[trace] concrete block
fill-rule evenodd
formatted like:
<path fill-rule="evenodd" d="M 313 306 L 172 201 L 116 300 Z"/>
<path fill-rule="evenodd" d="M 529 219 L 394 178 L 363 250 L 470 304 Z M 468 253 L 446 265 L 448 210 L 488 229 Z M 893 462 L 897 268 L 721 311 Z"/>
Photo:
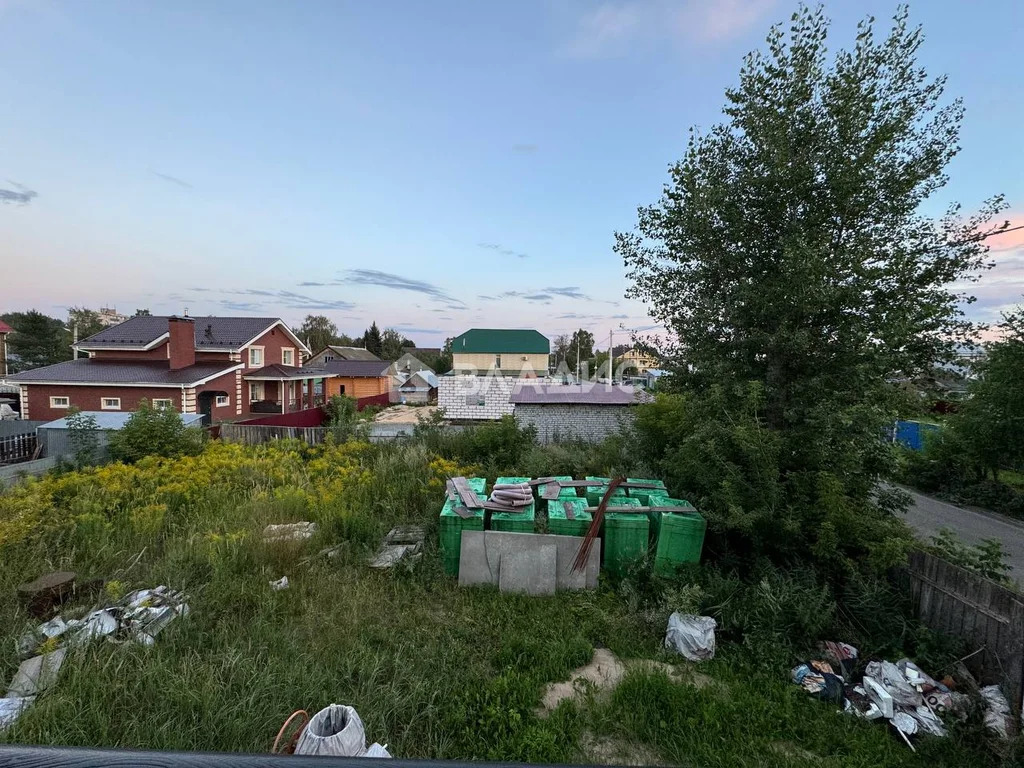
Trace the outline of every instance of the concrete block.
<path fill-rule="evenodd" d="M 594 540 L 584 572 L 572 573 L 572 566 L 583 540 L 581 537 L 540 534 L 515 533 L 491 531 L 463 531 L 461 539 L 459 585 L 464 586 L 487 584 L 500 585 L 500 575 L 505 557 L 552 544 L 556 547 L 555 568 L 555 579 L 556 589 L 595 589 L 598 584 L 600 565 L 600 538 Z"/>
<path fill-rule="evenodd" d="M 557 553 L 557 546 L 553 544 L 542 544 L 538 546 L 527 547 L 503 554 L 500 561 L 499 576 L 499 591 L 523 593 L 533 596 L 553 595 L 556 589 Z"/>

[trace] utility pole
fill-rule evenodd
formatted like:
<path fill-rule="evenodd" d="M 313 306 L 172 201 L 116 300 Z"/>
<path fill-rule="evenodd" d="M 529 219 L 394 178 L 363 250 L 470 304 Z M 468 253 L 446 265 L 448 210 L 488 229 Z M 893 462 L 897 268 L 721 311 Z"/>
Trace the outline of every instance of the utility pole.
<path fill-rule="evenodd" d="M 613 384 L 613 332 L 610 328 L 609 335 L 609 346 L 608 369 L 609 384 Z"/>
<path fill-rule="evenodd" d="M 576 384 L 579 384 L 580 380 L 580 345 L 582 329 L 578 329 L 576 334 L 577 352 Z"/>

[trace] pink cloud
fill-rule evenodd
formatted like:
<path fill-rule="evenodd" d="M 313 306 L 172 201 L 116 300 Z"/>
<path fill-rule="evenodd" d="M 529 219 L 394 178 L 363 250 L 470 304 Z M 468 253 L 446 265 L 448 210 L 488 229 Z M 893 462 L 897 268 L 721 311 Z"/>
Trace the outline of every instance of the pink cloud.
<path fill-rule="evenodd" d="M 994 253 L 1024 249 L 1024 229 L 1018 229 L 1014 231 L 1010 231 L 987 238 L 986 242 L 990 247 L 991 251 Z M 1010 225 L 1009 229 L 1020 226 L 1024 226 L 1024 213 L 1011 213 L 1006 216 L 1005 220 L 1009 221 Z"/>

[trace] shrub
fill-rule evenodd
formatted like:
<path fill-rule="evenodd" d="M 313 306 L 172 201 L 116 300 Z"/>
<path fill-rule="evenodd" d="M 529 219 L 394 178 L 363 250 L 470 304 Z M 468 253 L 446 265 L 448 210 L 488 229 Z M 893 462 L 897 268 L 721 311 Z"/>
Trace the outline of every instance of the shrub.
<path fill-rule="evenodd" d="M 171 457 L 197 455 L 202 452 L 206 439 L 206 433 L 201 429 L 185 426 L 179 413 L 170 409 L 155 409 L 145 400 L 141 400 L 138 408 L 130 417 L 123 428 L 111 433 L 109 440 L 109 448 L 112 459 L 128 463 L 134 463 L 147 456 Z"/>
<path fill-rule="evenodd" d="M 76 408 L 71 408 L 66 418 L 66 422 L 70 441 L 74 450 L 74 463 L 79 468 L 93 464 L 99 459 L 99 447 L 98 424 L 94 416 L 85 414 Z"/>

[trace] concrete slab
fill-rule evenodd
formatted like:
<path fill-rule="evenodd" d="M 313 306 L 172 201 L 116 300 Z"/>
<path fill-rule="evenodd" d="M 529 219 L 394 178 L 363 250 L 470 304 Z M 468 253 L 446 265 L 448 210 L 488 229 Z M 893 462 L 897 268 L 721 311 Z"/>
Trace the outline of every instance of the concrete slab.
<path fill-rule="evenodd" d="M 545 534 L 514 533 L 490 531 L 463 531 L 461 539 L 459 585 L 466 586 L 485 584 L 499 585 L 500 570 L 503 558 L 510 554 L 518 553 L 552 544 L 556 547 L 555 576 L 556 589 L 593 589 L 597 587 L 600 567 L 600 538 L 594 541 L 584 573 L 572 573 L 572 566 L 582 541 L 580 537 Z"/>
<path fill-rule="evenodd" d="M 499 591 L 504 592 L 524 593 L 533 596 L 554 595 L 556 588 L 556 579 L 557 545 L 550 543 L 546 543 L 503 554 L 500 561 L 499 574 Z"/>

